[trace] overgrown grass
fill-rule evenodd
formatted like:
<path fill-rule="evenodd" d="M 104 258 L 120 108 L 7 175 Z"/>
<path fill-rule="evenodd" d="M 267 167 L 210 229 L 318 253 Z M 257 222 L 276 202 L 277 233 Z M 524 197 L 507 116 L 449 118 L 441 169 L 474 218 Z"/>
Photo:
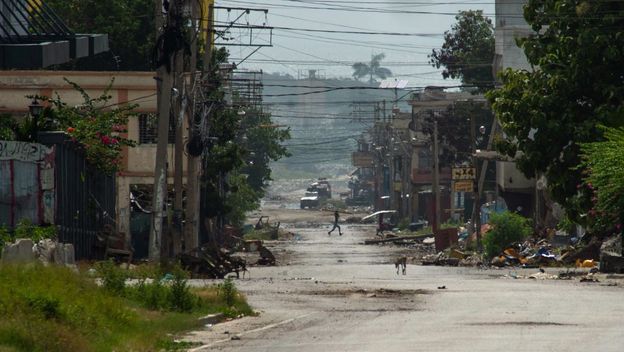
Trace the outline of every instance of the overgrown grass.
<path fill-rule="evenodd" d="M 261 240 L 266 241 L 275 240 L 278 238 L 275 236 L 275 232 L 274 230 L 264 229 L 260 229 L 258 230 L 254 229 L 244 234 L 243 238 L 246 240 Z"/>
<path fill-rule="evenodd" d="M 0 351 L 142 351 L 169 350 L 175 334 L 198 328 L 198 317 L 209 313 L 222 312 L 231 317 L 253 313 L 240 293 L 236 292 L 232 301 L 218 286 L 191 289 L 182 275 L 167 281 L 156 280 L 143 284 L 153 292 L 145 298 L 139 296 L 140 288 L 123 286 L 120 290 L 118 286 L 109 287 L 99 286 L 91 279 L 62 267 L 45 267 L 37 265 L 21 266 L 1 265 L 0 273 Z M 155 297 L 157 303 L 149 309 L 147 302 Z M 180 306 L 172 305 L 171 301 L 186 304 Z"/>

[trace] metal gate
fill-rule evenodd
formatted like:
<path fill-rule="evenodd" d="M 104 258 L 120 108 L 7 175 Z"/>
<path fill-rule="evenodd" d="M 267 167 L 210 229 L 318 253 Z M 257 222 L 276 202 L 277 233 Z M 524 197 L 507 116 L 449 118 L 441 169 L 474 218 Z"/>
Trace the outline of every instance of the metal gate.
<path fill-rule="evenodd" d="M 58 229 L 60 241 L 74 244 L 77 259 L 93 259 L 96 255 L 96 234 L 107 224 L 114 225 L 116 194 L 115 175 L 106 175 L 87 162 L 79 145 L 73 142 L 63 133 L 54 132 L 52 133 L 40 133 L 39 138 L 42 143 L 55 146 L 55 182 L 56 206 L 54 218 Z"/>

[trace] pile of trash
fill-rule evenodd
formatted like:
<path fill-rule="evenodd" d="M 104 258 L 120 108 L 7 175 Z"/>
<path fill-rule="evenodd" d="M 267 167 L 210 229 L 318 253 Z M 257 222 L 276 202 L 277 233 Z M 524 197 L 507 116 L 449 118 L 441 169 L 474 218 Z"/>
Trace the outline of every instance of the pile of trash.
<path fill-rule="evenodd" d="M 546 239 L 530 239 L 520 243 L 516 243 L 506 248 L 497 256 L 491 259 L 490 264 L 495 267 L 518 266 L 529 268 L 535 268 L 543 266 L 559 266 L 575 264 L 577 267 L 592 268 L 597 266 L 600 253 L 600 241 L 592 241 L 588 244 L 567 245 L 560 247 L 555 246 Z"/>

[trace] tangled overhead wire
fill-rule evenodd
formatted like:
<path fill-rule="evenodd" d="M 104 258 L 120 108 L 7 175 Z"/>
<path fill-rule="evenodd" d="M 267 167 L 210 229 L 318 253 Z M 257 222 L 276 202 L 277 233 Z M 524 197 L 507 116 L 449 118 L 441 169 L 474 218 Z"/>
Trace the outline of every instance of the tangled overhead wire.
<path fill-rule="evenodd" d="M 157 38 L 153 52 L 152 61 L 156 68 L 159 68 L 164 65 L 168 73 L 170 73 L 172 69 L 173 58 L 176 53 L 182 50 L 186 56 L 191 54 L 189 38 L 182 26 L 184 19 L 182 15 L 170 15 L 169 23 L 164 26 L 162 32 Z"/>

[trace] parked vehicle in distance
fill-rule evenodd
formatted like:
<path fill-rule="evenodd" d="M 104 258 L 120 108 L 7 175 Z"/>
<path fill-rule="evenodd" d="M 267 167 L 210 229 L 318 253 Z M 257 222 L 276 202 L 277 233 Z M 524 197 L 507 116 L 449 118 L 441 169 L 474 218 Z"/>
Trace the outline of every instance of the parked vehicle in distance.
<path fill-rule="evenodd" d="M 319 193 L 317 192 L 306 191 L 305 195 L 300 200 L 300 207 L 301 209 L 310 208 L 318 208 L 320 204 L 320 202 Z"/>
<path fill-rule="evenodd" d="M 332 196 L 331 191 L 331 186 L 327 180 L 326 178 L 319 178 L 317 182 L 315 182 L 311 183 L 309 187 L 308 186 L 307 191 L 312 192 L 318 192 L 319 196 L 319 198 L 324 199 L 331 199 Z"/>

